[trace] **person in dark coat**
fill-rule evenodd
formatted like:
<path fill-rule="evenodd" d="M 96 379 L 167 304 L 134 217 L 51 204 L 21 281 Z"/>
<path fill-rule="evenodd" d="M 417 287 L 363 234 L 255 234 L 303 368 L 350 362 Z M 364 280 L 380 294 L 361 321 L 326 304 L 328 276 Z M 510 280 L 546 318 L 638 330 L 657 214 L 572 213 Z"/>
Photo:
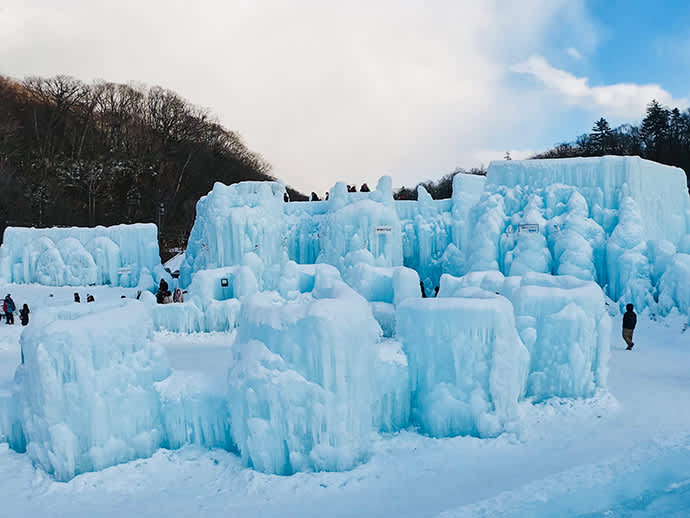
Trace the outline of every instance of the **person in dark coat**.
<path fill-rule="evenodd" d="M 427 298 L 426 292 L 425 291 L 425 287 L 423 281 L 420 281 L 420 286 L 422 298 Z"/>
<path fill-rule="evenodd" d="M 627 345 L 626 350 L 632 350 L 634 345 L 633 340 L 633 333 L 636 326 L 637 318 L 634 308 L 633 304 L 626 304 L 626 312 L 623 316 L 622 335 Z"/>
<path fill-rule="evenodd" d="M 22 326 L 24 326 L 28 325 L 29 321 L 29 315 L 30 311 L 28 305 L 24 304 L 22 308 L 19 313 L 20 313 L 20 318 Z"/>
<path fill-rule="evenodd" d="M 95 297 L 93 295 L 89 294 L 87 294 L 87 300 L 86 298 L 87 303 L 95 302 Z"/>
<path fill-rule="evenodd" d="M 320 199 L 317 193 L 313 192 L 311 194 L 310 201 L 320 201 Z"/>
<path fill-rule="evenodd" d="M 13 314 L 16 309 L 15 303 L 8 293 L 4 300 L 3 305 L 3 309 L 5 313 L 6 324 L 10 325 L 14 324 L 14 319 Z"/>
<path fill-rule="evenodd" d="M 360 189 L 360 192 L 370 192 L 370 189 L 366 182 L 363 184 L 362 185 Z"/>
<path fill-rule="evenodd" d="M 158 304 L 163 304 L 167 296 L 171 295 L 168 285 L 164 278 L 161 278 L 158 291 L 156 296 Z"/>

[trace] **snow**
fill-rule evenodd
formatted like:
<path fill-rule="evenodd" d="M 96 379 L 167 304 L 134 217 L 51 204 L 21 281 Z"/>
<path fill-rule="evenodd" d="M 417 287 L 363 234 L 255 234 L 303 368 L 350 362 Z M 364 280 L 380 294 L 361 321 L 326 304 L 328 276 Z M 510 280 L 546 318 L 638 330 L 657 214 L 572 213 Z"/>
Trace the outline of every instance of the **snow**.
<path fill-rule="evenodd" d="M 4 282 L 27 283 L 37 283 L 49 286 L 87 286 L 92 284 L 133 287 L 140 283 L 146 271 L 149 275 L 161 267 L 157 237 L 157 227 L 152 224 L 135 224 L 106 227 L 80 228 L 30 228 L 6 227 L 0 249 L 0 277 Z"/>
<path fill-rule="evenodd" d="M 610 395 L 602 394 L 586 400 L 554 399 L 536 405 L 520 402 L 519 410 L 524 426 L 518 437 L 507 434 L 489 440 L 463 436 L 438 440 L 407 431 L 374 439 L 367 462 L 349 471 L 299 473 L 289 477 L 278 477 L 246 468 L 235 453 L 189 445 L 175 451 L 160 449 L 151 457 L 76 476 L 67 483 L 58 482 L 31 464 L 31 460 L 0 443 L 0 475 L 2 479 L 0 516 L 90 516 L 119 517 L 126 514 L 154 516 L 218 516 L 230 513 L 245 516 L 322 516 L 325 508 L 330 516 L 533 516 L 685 516 L 690 510 L 687 481 L 690 477 L 688 457 L 690 414 L 678 410 L 690 396 L 687 372 L 690 351 L 680 325 L 688 319 L 669 318 L 664 322 L 651 321 L 642 315 L 636 331 L 636 351 L 624 351 L 618 322 L 613 328 L 609 384 Z M 167 348 L 171 369 L 187 369 L 223 380 L 221 365 L 230 353 L 223 344 L 233 337 L 222 334 L 188 336 L 157 334 L 153 340 Z M 0 372 L 9 378 L 19 360 L 18 329 L 0 324 Z"/>
<path fill-rule="evenodd" d="M 181 266 L 185 259 L 185 254 L 186 253 L 182 252 L 177 254 L 170 259 L 164 263 L 164 267 L 172 272 L 179 271 Z"/>

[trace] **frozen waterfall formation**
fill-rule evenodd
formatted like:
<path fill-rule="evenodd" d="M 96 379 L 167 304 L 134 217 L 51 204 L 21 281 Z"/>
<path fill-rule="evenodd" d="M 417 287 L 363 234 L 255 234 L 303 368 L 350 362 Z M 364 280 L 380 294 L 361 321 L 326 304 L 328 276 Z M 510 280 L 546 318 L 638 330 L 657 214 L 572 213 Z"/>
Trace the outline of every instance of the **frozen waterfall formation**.
<path fill-rule="evenodd" d="M 491 162 L 487 177 L 455 175 L 452 199 L 434 201 L 422 187 L 417 201 L 393 201 L 390 179 L 384 177 L 372 193 L 348 193 L 345 184 L 335 184 L 328 201 L 283 203 L 281 184 L 247 183 L 228 186 L 219 184 L 198 203 L 197 217 L 182 268 L 182 282 L 188 285 L 194 272 L 218 267 L 246 265 L 255 273 L 260 289 L 274 285 L 282 266 L 288 259 L 300 264 L 327 263 L 336 266 L 349 284 L 359 266 L 386 267 L 405 266 L 417 271 L 431 296 L 443 273 L 458 276 L 477 271 L 496 270 L 509 277 L 532 272 L 571 276 L 598 283 L 610 298 L 666 315 L 674 306 L 686 314 L 690 309 L 690 294 L 679 285 L 690 266 L 690 202 L 683 170 L 633 157 L 611 157 Z"/>
<path fill-rule="evenodd" d="M 344 184 L 337 184 L 324 202 L 284 203 L 281 183 L 217 184 L 199 203 L 179 282 L 189 291 L 184 304 L 157 305 L 149 292 L 139 301 L 120 301 L 95 316 L 98 307 L 53 312 L 21 336 L 26 362 L 17 372 L 18 388 L 11 399 L 0 399 L 0 433 L 59 479 L 150 454 L 156 447 L 176 447 L 188 443 L 237 451 L 246 465 L 269 473 L 348 469 L 367 458 L 376 433 L 388 433 L 411 427 L 433 437 L 461 435 L 488 437 L 520 430 L 520 407 L 555 397 L 587 399 L 606 386 L 611 321 L 606 308 L 606 294 L 621 305 L 629 301 L 661 314 L 690 311 L 690 206 L 683 171 L 635 158 L 602 158 L 492 163 L 487 178 L 456 175 L 452 199 L 435 201 L 421 188 L 418 201 L 393 201 L 390 179 L 383 177 L 374 193 L 348 193 Z M 164 353 L 151 345 L 151 332 L 155 329 L 182 332 L 237 330 L 224 390 L 168 370 Z M 5 254 L 14 270 L 21 272 L 33 255 Z M 421 298 L 420 278 L 424 280 L 429 298 Z M 132 322 L 122 317 L 123 311 L 139 316 Z M 107 342 L 98 352 L 89 344 Z"/>
<path fill-rule="evenodd" d="M 34 283 L 50 286 L 73 286 L 106 285 L 129 287 L 140 285 L 147 290 L 154 285 L 153 273 L 160 275 L 163 270 L 160 261 L 156 226 L 152 224 L 134 224 L 108 227 L 80 228 L 48 228 L 44 229 L 9 227 L 4 232 L 3 243 L 0 249 L 0 281 L 19 283 Z"/>

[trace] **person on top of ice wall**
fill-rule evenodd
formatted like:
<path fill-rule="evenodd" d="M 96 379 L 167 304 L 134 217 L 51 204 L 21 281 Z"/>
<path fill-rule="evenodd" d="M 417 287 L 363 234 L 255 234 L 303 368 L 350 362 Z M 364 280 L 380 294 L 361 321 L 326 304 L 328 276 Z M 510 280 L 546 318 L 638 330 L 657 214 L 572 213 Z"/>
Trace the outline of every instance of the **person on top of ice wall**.
<path fill-rule="evenodd" d="M 422 281 L 420 281 L 420 286 L 422 297 L 423 298 L 427 298 L 427 296 L 425 290 L 424 282 Z"/>
<path fill-rule="evenodd" d="M 369 188 L 367 183 L 363 183 L 360 189 L 360 192 L 370 192 L 370 188 Z"/>
<path fill-rule="evenodd" d="M 15 304 L 9 293 L 4 300 L 3 305 L 3 309 L 5 313 L 6 324 L 10 325 L 14 324 L 13 314 L 16 308 Z"/>
<path fill-rule="evenodd" d="M 78 292 L 75 292 L 74 295 L 74 302 L 76 303 L 80 303 L 80 296 Z"/>
<path fill-rule="evenodd" d="M 20 313 L 20 318 L 22 326 L 24 326 L 28 325 L 29 321 L 29 315 L 30 311 L 28 305 L 25 303 L 19 313 Z"/>
<path fill-rule="evenodd" d="M 626 312 L 623 317 L 622 334 L 623 338 L 627 344 L 626 350 L 630 350 L 634 347 L 633 338 L 633 333 L 636 326 L 637 318 L 634 308 L 633 304 L 626 304 Z"/>
<path fill-rule="evenodd" d="M 184 301 L 184 296 L 182 290 L 179 288 L 175 288 L 173 296 L 173 302 L 176 303 L 183 303 Z"/>
<path fill-rule="evenodd" d="M 86 298 L 87 303 L 94 302 L 95 302 L 95 297 L 93 295 L 89 294 L 87 294 L 87 300 Z"/>

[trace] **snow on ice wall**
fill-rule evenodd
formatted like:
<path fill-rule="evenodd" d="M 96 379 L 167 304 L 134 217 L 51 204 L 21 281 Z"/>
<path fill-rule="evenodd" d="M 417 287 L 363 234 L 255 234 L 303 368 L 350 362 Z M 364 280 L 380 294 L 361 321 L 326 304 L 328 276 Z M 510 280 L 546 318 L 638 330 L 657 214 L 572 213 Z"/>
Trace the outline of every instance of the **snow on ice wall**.
<path fill-rule="evenodd" d="M 377 386 L 373 378 L 377 347 L 381 332 L 366 301 L 340 280 L 337 270 L 327 265 L 317 265 L 314 291 L 286 300 L 275 292 L 258 293 L 245 299 L 241 313 L 237 342 L 233 348 L 234 362 L 229 374 L 229 393 L 232 435 L 246 464 L 261 471 L 287 475 L 297 471 L 349 469 L 363 458 L 367 450 L 374 423 L 381 423 L 384 418 L 374 416 L 373 400 L 377 394 L 398 392 L 387 385 Z M 404 411 L 404 403 L 390 402 L 389 408 Z"/>
<path fill-rule="evenodd" d="M 58 319 L 46 323 L 36 319 L 22 334 L 21 341 L 25 363 L 18 368 L 19 389 L 16 398 L 28 454 L 37 464 L 63 482 L 82 472 L 97 470 L 136 458 L 149 456 L 159 447 L 164 436 L 161 420 L 159 396 L 153 384 L 169 375 L 164 354 L 150 343 L 151 323 L 147 314 L 137 301 L 123 301 L 119 307 L 90 314 L 95 308 L 83 305 L 60 312 Z M 13 446 L 21 450 L 22 444 Z"/>
<path fill-rule="evenodd" d="M 137 286 L 141 279 L 146 285 L 154 283 L 150 277 L 152 272 L 160 273 L 161 268 L 157 236 L 157 227 L 152 224 L 134 224 L 107 227 L 79 228 L 47 228 L 43 229 L 11 227 L 6 228 L 0 250 L 0 278 L 7 282 L 44 284 L 50 286 L 108 284 L 115 286 L 130 287 Z"/>

